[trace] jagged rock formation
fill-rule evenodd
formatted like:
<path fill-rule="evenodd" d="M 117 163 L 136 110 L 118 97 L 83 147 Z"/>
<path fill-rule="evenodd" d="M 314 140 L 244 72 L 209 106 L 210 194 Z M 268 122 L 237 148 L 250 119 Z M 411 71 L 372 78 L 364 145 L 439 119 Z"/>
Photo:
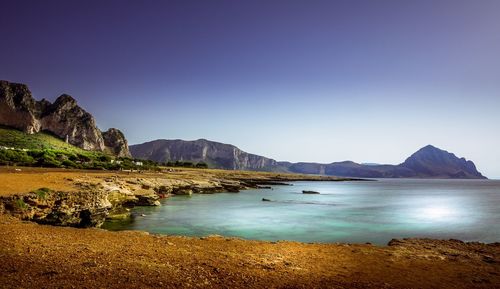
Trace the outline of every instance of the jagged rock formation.
<path fill-rule="evenodd" d="M 350 161 L 336 162 L 327 164 L 300 162 L 301 163 L 279 162 L 272 159 L 244 152 L 232 145 L 224 144 L 201 139 L 194 141 L 172 140 L 158 140 L 130 146 L 131 153 L 134 157 L 162 162 L 169 161 L 181 161 L 204 162 L 215 168 L 285 172 L 350 177 L 375 178 L 485 178 L 476 168 L 473 162 L 455 156 L 455 155 L 431 146 L 427 146 L 418 151 L 401 164 L 395 165 L 361 164 Z"/>
<path fill-rule="evenodd" d="M 173 140 L 158 140 L 149 142 L 139 145 L 133 145 L 129 147 L 133 157 L 152 160 L 159 162 L 176 161 L 206 162 L 209 166 L 216 168 L 243 170 L 265 170 L 277 166 L 277 161 L 256 155 L 247 153 L 232 145 L 209 141 L 204 139 L 201 139 L 193 141 Z"/>
<path fill-rule="evenodd" d="M 102 133 L 103 138 L 105 147 L 109 149 L 111 153 L 117 156 L 130 156 L 130 154 L 127 141 L 123 133 L 119 130 L 115 128 L 111 128 L 105 132 Z"/>
<path fill-rule="evenodd" d="M 62 94 L 53 104 L 44 99 L 37 101 L 33 98 L 31 93 L 26 85 L 4 81 L 0 81 L 0 124 L 18 129 L 31 134 L 43 131 L 48 131 L 76 146 L 86 150 L 107 151 L 111 152 L 118 156 L 130 156 L 126 139 L 120 131 L 116 129 L 111 129 L 104 133 L 98 129 L 95 120 L 92 115 L 77 105 L 76 100 L 67 94 Z"/>

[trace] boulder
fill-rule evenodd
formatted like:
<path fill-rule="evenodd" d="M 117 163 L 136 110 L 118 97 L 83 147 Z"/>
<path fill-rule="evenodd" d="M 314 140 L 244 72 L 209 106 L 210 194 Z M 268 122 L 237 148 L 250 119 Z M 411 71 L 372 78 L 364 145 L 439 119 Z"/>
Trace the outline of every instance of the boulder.
<path fill-rule="evenodd" d="M 307 190 L 303 190 L 302 193 L 305 194 L 321 194 L 319 192 L 315 191 Z"/>

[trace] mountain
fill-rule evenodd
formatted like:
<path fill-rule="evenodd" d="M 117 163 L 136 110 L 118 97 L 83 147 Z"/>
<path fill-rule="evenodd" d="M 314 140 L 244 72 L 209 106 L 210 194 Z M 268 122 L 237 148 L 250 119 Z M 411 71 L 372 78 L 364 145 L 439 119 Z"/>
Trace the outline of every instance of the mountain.
<path fill-rule="evenodd" d="M 453 154 L 430 145 L 429 145 L 422 148 L 416 152 L 399 165 L 400 167 L 409 169 L 415 172 L 417 176 L 427 176 L 431 175 L 436 177 L 465 178 L 484 178 L 481 173 L 477 171 L 475 164 L 471 161 L 464 158 L 459 158 Z"/>
<path fill-rule="evenodd" d="M 201 139 L 196 141 L 173 140 L 158 140 L 130 146 L 133 157 L 161 162 L 172 161 L 181 161 L 204 162 L 213 168 L 268 171 L 327 175 L 351 177 L 378 178 L 485 178 L 476 168 L 473 162 L 457 157 L 453 154 L 429 145 L 419 150 L 399 165 L 360 164 L 350 161 L 337 162 L 326 164 L 302 162 L 297 163 L 285 162 L 278 162 L 272 159 L 242 151 L 235 146 Z"/>
<path fill-rule="evenodd" d="M 257 155 L 247 153 L 232 145 L 210 141 L 203 139 L 193 141 L 175 140 L 157 140 L 137 145 L 133 145 L 129 147 L 132 154 L 135 158 L 151 160 L 159 162 L 178 161 L 205 162 L 211 167 L 216 168 L 239 170 L 267 170 L 271 168 L 277 167 L 277 161 Z"/>
<path fill-rule="evenodd" d="M 49 132 L 73 145 L 86 150 L 90 150 L 108 152 L 118 156 L 130 156 L 127 142 L 123 134 L 118 129 L 111 129 L 105 132 L 101 132 L 97 127 L 94 117 L 79 106 L 74 98 L 66 94 L 59 96 L 53 104 L 44 99 L 37 101 L 33 98 L 31 93 L 27 85 L 0 80 L 0 125 L 16 128 L 30 134 L 46 131 Z"/>

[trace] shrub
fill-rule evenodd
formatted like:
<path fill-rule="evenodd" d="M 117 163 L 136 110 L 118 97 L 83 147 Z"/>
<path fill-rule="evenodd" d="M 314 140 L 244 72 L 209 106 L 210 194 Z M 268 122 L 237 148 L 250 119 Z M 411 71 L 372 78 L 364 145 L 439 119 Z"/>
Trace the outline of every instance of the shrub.
<path fill-rule="evenodd" d="M 28 205 L 26 204 L 22 198 L 15 200 L 15 204 L 16 208 L 21 209 L 19 210 L 24 210 L 28 209 Z"/>
<path fill-rule="evenodd" d="M 196 164 L 196 168 L 208 168 L 208 165 L 205 163 L 201 162 Z"/>
<path fill-rule="evenodd" d="M 33 192 L 34 193 L 38 196 L 38 198 L 43 200 L 46 199 L 47 195 L 50 191 L 50 189 L 46 188 L 41 188 Z"/>

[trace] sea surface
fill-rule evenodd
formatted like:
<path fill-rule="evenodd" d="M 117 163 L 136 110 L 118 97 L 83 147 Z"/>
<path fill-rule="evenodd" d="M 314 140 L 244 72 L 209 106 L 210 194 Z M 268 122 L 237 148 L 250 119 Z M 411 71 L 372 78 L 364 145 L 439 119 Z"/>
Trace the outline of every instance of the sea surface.
<path fill-rule="evenodd" d="M 260 240 L 292 240 L 304 242 L 337 242 L 385 244 L 393 238 L 414 237 L 425 237 L 445 239 L 453 238 L 467 241 L 500 242 L 500 180 L 432 180 L 410 179 L 382 179 L 374 181 L 340 182 L 291 182 L 289 186 L 274 186 L 270 189 L 256 189 L 243 191 L 239 193 L 225 193 L 185 196 L 175 196 L 162 200 L 162 207 L 137 207 L 133 209 L 134 218 L 130 221 L 120 222 L 107 222 L 103 227 L 110 230 L 141 230 L 160 234 L 194 236 L 204 236 L 214 234 Z M 319 191 L 319 195 L 302 194 L 302 190 Z M 272 202 L 263 202 L 262 198 L 270 199 Z"/>

